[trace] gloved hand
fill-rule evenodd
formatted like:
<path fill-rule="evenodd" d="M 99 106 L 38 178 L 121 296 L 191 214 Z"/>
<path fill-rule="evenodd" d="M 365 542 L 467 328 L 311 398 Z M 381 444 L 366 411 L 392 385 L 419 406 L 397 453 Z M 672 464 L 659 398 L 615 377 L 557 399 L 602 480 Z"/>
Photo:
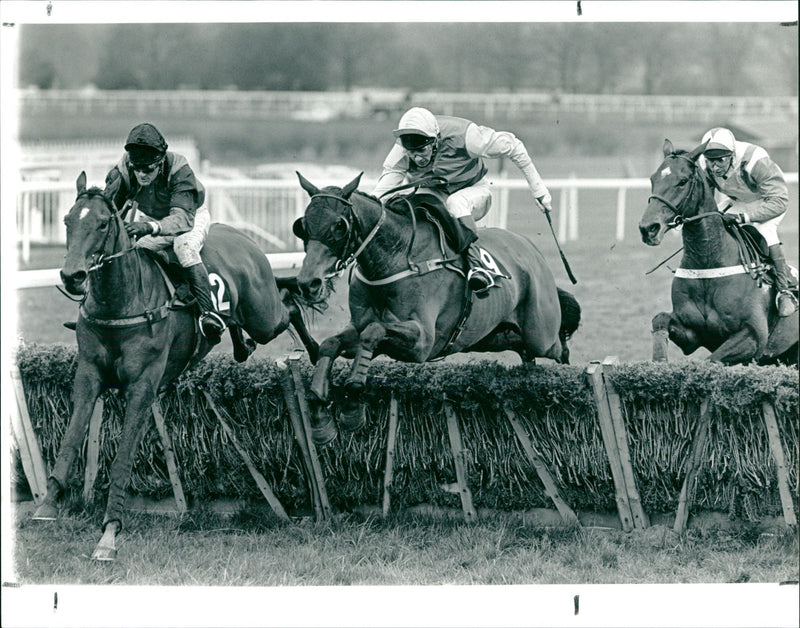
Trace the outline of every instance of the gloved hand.
<path fill-rule="evenodd" d="M 137 239 L 150 234 L 153 233 L 153 226 L 148 222 L 135 221 L 137 222 L 127 223 L 125 226 L 126 231 L 129 236 Z"/>
<path fill-rule="evenodd" d="M 544 194 L 539 196 L 535 197 L 538 204 L 543 212 L 548 211 L 552 211 L 552 198 L 549 192 L 545 192 Z"/>
<path fill-rule="evenodd" d="M 722 214 L 721 213 L 723 222 L 727 225 L 735 224 L 736 223 L 740 224 L 744 224 L 748 222 L 746 214 L 729 212 L 727 212 Z"/>

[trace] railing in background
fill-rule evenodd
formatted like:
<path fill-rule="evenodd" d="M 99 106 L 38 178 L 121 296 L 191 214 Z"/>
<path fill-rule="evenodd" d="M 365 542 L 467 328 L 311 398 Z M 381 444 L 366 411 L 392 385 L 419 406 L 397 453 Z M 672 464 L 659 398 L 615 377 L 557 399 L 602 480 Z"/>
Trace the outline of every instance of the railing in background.
<path fill-rule="evenodd" d="M 242 229 L 257 241 L 267 253 L 299 251 L 299 242 L 290 229 L 294 220 L 303 214 L 309 198 L 294 180 L 205 180 L 208 206 L 214 220 L 227 223 Z M 64 244 L 65 240 L 64 214 L 75 200 L 74 182 L 27 182 L 20 182 L 16 208 L 18 231 L 17 236 L 23 262 L 30 260 L 30 244 Z M 580 219 L 579 192 L 583 190 L 616 190 L 615 239 L 623 242 L 625 235 L 628 190 L 650 190 L 650 180 L 645 178 L 617 179 L 592 178 L 547 179 L 547 184 L 554 198 L 554 214 L 559 240 L 564 242 L 578 240 Z M 527 183 L 521 179 L 491 178 L 496 205 L 480 225 L 506 228 L 511 203 L 510 192 L 517 190 L 527 191 Z M 789 185 L 798 184 L 798 172 L 784 174 Z M 371 189 L 375 182 L 364 179 L 362 189 Z M 338 185 L 342 182 L 319 181 L 318 186 Z"/>
<path fill-rule="evenodd" d="M 606 113 L 620 114 L 664 121 L 708 122 L 722 118 L 779 116 L 797 119 L 799 102 L 796 96 L 776 97 L 706 96 L 582 94 L 543 92 L 494 93 L 408 92 L 402 90 L 377 90 L 357 89 L 347 92 L 202 90 L 147 91 L 131 90 L 44 90 L 28 88 L 17 90 L 20 105 L 24 111 L 35 114 L 57 110 L 69 115 L 198 115 L 210 118 L 268 119 L 289 116 L 297 119 L 324 120 L 336 117 L 361 117 L 367 115 L 395 115 L 412 104 L 427 107 L 445 114 L 469 111 L 490 119 L 496 116 L 514 119 L 532 115 L 573 112 L 591 116 Z"/>

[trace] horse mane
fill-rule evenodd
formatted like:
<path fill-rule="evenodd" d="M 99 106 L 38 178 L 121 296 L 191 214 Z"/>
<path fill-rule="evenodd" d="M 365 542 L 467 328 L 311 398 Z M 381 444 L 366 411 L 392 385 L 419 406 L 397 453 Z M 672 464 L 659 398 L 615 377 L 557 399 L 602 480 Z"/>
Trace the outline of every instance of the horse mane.
<path fill-rule="evenodd" d="M 360 190 L 356 190 L 355 193 L 366 198 L 366 199 L 371 200 L 379 204 L 380 206 L 381 202 L 380 199 L 379 199 L 375 196 L 366 192 Z"/>

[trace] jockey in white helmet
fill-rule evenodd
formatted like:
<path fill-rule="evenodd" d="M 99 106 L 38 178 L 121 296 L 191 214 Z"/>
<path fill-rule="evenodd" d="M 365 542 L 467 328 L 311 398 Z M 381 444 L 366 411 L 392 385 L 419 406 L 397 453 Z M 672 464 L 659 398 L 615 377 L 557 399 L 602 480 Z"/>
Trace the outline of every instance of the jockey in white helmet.
<path fill-rule="evenodd" d="M 732 132 L 728 128 L 716 127 L 707 131 L 702 140 L 707 145 L 698 161 L 710 176 L 711 183 L 716 190 L 718 206 L 731 204 L 725 213 L 726 218 L 743 223 L 752 223 L 765 239 L 774 268 L 777 294 L 776 305 L 780 316 L 788 316 L 796 311 L 798 302 L 794 292 L 797 288 L 785 259 L 777 229 L 788 208 L 789 196 L 783 173 L 763 148 L 754 144 L 736 140 Z"/>
<path fill-rule="evenodd" d="M 462 118 L 447 116 L 436 116 L 427 109 L 415 106 L 402 115 L 397 128 L 393 133 L 397 141 L 384 161 L 382 173 L 373 192 L 378 197 L 396 187 L 431 177 L 442 179 L 442 184 L 429 184 L 424 191 L 434 193 L 443 200 L 450 215 L 456 219 L 451 226 L 459 253 L 465 253 L 469 267 L 468 286 L 479 296 L 485 296 L 494 283 L 493 277 L 481 264 L 479 255 L 471 244 L 477 240 L 476 222 L 490 210 L 492 199 L 484 159 L 508 158 L 522 171 L 534 198 L 543 210 L 551 210 L 551 197 L 522 142 L 510 132 L 497 131 Z"/>

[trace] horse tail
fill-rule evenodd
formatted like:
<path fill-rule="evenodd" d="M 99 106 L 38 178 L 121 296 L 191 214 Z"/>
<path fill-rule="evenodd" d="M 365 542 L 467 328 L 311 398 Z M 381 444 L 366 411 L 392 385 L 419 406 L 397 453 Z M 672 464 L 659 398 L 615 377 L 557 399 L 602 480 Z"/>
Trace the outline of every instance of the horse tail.
<path fill-rule="evenodd" d="M 562 318 L 559 332 L 559 336 L 562 342 L 566 342 L 578 328 L 581 318 L 581 308 L 575 297 L 569 292 L 560 288 L 557 288 Z"/>

